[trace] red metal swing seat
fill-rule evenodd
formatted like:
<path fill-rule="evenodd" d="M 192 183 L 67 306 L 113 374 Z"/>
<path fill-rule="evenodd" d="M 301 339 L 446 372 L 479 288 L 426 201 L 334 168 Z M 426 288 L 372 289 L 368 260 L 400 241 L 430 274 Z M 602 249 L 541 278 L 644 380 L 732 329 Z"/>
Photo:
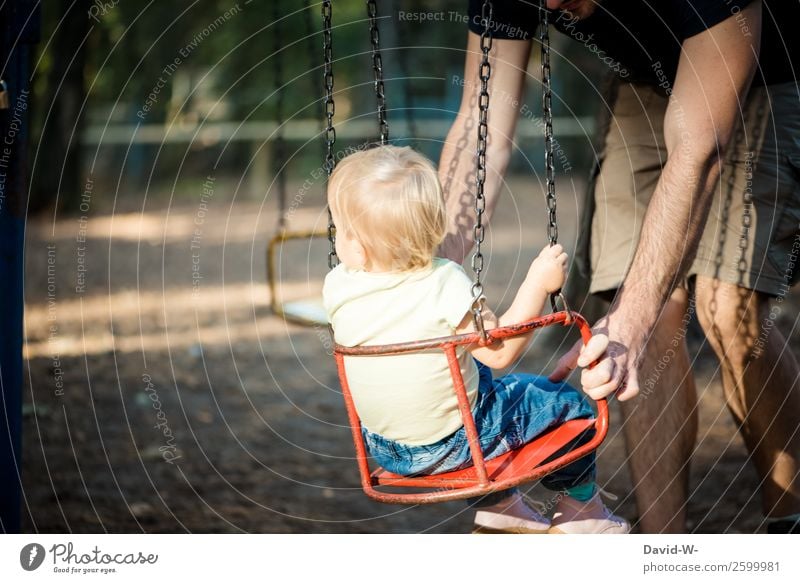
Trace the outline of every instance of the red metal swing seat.
<path fill-rule="evenodd" d="M 525 482 L 536 480 L 594 451 L 603 442 L 608 430 L 608 407 L 605 399 L 597 401 L 597 418 L 571 420 L 541 435 L 524 446 L 488 461 L 483 457 L 457 357 L 456 347 L 481 342 L 481 335 L 477 332 L 467 334 L 389 345 L 349 347 L 335 345 L 334 354 L 356 451 L 362 487 L 369 497 L 384 503 L 407 504 L 433 503 L 463 499 L 509 488 Z M 463 423 L 467 434 L 473 465 L 462 470 L 430 475 L 404 476 L 391 473 L 379 467 L 371 470 L 358 415 L 350 392 L 345 369 L 344 357 L 392 355 L 439 348 L 447 357 Z M 539 328 L 557 324 L 578 326 L 584 343 L 591 339 L 591 331 L 585 319 L 575 312 L 561 311 L 521 323 L 486 331 L 489 341 L 495 341 L 524 334 Z M 587 442 L 553 459 L 548 459 L 590 428 L 595 430 L 594 436 Z M 402 492 L 403 488 L 420 488 L 426 491 L 411 493 Z"/>

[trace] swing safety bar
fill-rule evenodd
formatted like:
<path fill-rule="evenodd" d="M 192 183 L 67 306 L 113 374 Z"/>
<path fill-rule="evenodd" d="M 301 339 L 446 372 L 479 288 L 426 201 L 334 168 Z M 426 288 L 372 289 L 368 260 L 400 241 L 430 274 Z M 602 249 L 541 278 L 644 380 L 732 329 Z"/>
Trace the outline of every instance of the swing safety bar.
<path fill-rule="evenodd" d="M 350 347 L 335 344 L 334 353 L 340 382 L 354 442 L 362 487 L 366 495 L 380 502 L 395 504 L 421 504 L 442 502 L 469 498 L 507 489 L 525 482 L 537 480 L 595 451 L 608 433 L 608 408 L 606 399 L 597 400 L 597 418 L 570 420 L 548 431 L 520 448 L 486 461 L 481 449 L 455 347 L 481 343 L 480 333 L 472 333 L 396 344 Z M 401 354 L 440 348 L 446 355 L 471 453 L 472 465 L 464 469 L 439 474 L 404 476 L 391 473 L 379 467 L 371 472 L 360 421 L 351 394 L 345 369 L 345 357 L 365 357 Z M 577 325 L 585 345 L 591 337 L 591 328 L 580 314 L 566 310 L 543 316 L 518 324 L 487 330 L 488 340 L 492 342 L 520 335 L 551 325 Z M 589 441 L 556 456 L 578 438 L 594 430 L 594 434 Z M 427 488 L 425 492 L 405 493 L 395 488 Z"/>

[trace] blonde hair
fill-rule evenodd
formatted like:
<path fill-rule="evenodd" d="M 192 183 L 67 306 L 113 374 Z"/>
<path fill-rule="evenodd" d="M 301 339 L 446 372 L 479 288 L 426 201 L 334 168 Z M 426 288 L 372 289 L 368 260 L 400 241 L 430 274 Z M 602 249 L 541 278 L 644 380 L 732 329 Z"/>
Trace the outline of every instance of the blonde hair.
<path fill-rule="evenodd" d="M 337 166 L 331 176 L 328 187 L 328 201 L 338 220 L 337 232 L 346 232 L 356 238 L 375 261 L 394 270 L 408 271 L 429 266 L 436 249 L 446 234 L 446 211 L 441 187 L 436 170 L 429 160 L 409 147 L 399 147 L 386 145 L 360 151 L 345 157 Z"/>

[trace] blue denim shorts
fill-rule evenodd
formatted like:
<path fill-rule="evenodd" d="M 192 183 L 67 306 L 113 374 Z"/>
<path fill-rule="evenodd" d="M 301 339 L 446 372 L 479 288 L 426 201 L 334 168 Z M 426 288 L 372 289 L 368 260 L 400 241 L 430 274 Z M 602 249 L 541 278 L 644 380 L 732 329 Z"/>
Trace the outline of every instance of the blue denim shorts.
<path fill-rule="evenodd" d="M 480 378 L 477 401 L 472 410 L 485 459 L 489 460 L 522 446 L 554 426 L 569 420 L 594 416 L 594 412 L 585 398 L 569 384 L 551 382 L 545 377 L 527 374 L 509 374 L 493 380 L 491 369 L 478 362 Z M 465 429 L 463 425 L 459 430 L 437 442 L 427 445 L 407 445 L 391 440 L 362 428 L 368 452 L 379 465 L 391 472 L 403 475 L 433 474 L 462 469 L 471 465 L 472 461 Z M 590 454 L 541 480 L 544 486 L 554 490 L 569 488 L 594 477 L 594 454 Z M 560 455 L 591 439 L 594 433 L 593 428 L 553 455 Z"/>

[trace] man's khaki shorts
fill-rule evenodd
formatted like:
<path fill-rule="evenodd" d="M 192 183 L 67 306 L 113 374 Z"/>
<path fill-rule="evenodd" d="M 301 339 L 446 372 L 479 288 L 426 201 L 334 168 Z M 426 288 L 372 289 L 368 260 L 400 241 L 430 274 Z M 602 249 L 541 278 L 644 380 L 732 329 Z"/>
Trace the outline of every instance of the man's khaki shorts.
<path fill-rule="evenodd" d="M 686 276 L 703 275 L 775 296 L 785 294 L 800 274 L 800 89 L 791 83 L 751 89 L 745 106 L 744 121 L 733 138 L 697 255 Z M 658 181 L 667 156 L 663 132 L 663 121 L 668 98 L 650 87 L 622 83 L 619 87 L 606 140 L 601 168 L 595 185 L 591 237 L 591 293 L 600 293 L 619 288 L 629 268 L 635 251 L 647 205 Z"/>

